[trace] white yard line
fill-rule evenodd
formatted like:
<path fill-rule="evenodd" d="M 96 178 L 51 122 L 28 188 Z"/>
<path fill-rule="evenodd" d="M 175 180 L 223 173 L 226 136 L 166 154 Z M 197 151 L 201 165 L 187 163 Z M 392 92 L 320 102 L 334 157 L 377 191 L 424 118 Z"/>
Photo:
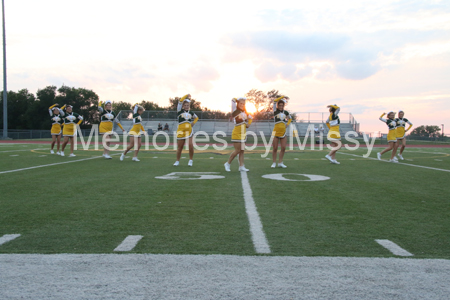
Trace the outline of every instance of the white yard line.
<path fill-rule="evenodd" d="M 4 153 L 15 152 L 24 151 L 28 151 L 37 150 L 35 149 L 24 149 L 20 150 L 14 150 L 0 151 L 0 153 Z"/>
<path fill-rule="evenodd" d="M 446 169 L 442 169 L 430 167 L 418 165 L 410 164 L 399 161 L 401 162 L 397 163 L 399 165 L 403 165 L 416 167 L 428 169 L 435 170 L 439 171 L 450 172 L 450 170 Z M 336 152 L 340 154 L 353 156 L 363 158 L 365 157 L 354 154 L 345 153 L 341 152 Z M 392 163 L 386 160 L 378 160 L 377 158 L 367 157 L 366 159 L 374 160 L 394 164 L 396 163 Z"/>
<path fill-rule="evenodd" d="M 94 156 L 96 157 L 92 157 L 83 159 L 67 161 L 57 163 L 42 165 L 31 167 L 19 169 L 4 171 L 0 172 L 0 174 L 4 174 L 9 173 L 22 171 L 39 168 L 51 166 L 64 164 L 82 161 L 90 160 L 98 158 L 100 158 L 103 156 Z"/>
<path fill-rule="evenodd" d="M 382 246 L 388 250 L 395 255 L 400 256 L 413 256 L 413 254 L 407 251 L 399 246 L 393 242 L 389 240 L 384 239 L 380 240 L 381 239 L 376 239 L 375 241 Z"/>
<path fill-rule="evenodd" d="M 121 251 L 119 252 L 127 251 L 131 251 L 143 237 L 142 235 L 129 235 L 123 240 L 121 244 L 114 249 L 114 251 Z"/>
<path fill-rule="evenodd" d="M 250 185 L 247 174 L 246 172 L 241 172 L 241 176 L 244 195 L 245 205 L 246 211 L 249 221 L 250 229 L 254 246 L 257 253 L 271 253 L 269 245 L 267 239 L 263 230 L 263 227 L 252 195 L 252 191 Z"/>
<path fill-rule="evenodd" d="M 17 238 L 21 236 L 20 234 L 6 234 L 1 237 L 0 238 L 0 245 L 4 244 Z"/>

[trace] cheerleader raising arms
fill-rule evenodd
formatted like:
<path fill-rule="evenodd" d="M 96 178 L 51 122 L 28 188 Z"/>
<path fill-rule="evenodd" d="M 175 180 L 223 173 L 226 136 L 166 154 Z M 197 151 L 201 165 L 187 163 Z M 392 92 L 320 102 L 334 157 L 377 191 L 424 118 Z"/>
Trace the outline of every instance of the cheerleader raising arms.
<path fill-rule="evenodd" d="M 133 109 L 133 126 L 129 133 L 130 137 L 130 143 L 126 150 L 121 154 L 120 159 L 122 162 L 126 155 L 135 145 L 136 147 L 132 161 L 140 161 L 137 157 L 139 150 L 141 146 L 141 135 L 140 130 L 145 131 L 145 130 L 141 123 L 142 123 L 142 118 L 141 116 L 144 111 L 143 107 L 138 105 L 136 103 Z"/>
<path fill-rule="evenodd" d="M 340 111 L 340 107 L 336 105 L 328 105 L 329 110 L 330 114 L 326 122 L 326 124 L 329 130 L 327 137 L 330 142 L 331 146 L 333 149 L 325 156 L 331 163 L 336 164 L 340 164 L 335 158 L 336 153 L 342 146 L 340 133 L 339 129 L 340 125 L 340 119 L 338 115 Z"/>
<path fill-rule="evenodd" d="M 396 127 L 397 144 L 397 148 L 401 146 L 398 156 L 401 160 L 404 160 L 402 154 L 406 146 L 406 140 L 405 133 L 409 131 L 412 127 L 413 125 L 408 119 L 404 118 L 404 112 L 403 110 L 399 110 L 398 114 L 398 118 L 395 119 L 397 128 Z M 408 129 L 405 130 L 405 126 L 407 122 L 409 125 Z"/>
<path fill-rule="evenodd" d="M 230 169 L 231 163 L 236 156 L 239 155 L 239 171 L 249 171 L 249 169 L 246 169 L 244 165 L 244 154 L 246 138 L 246 129 L 250 126 L 252 122 L 252 118 L 247 113 L 245 109 L 245 105 L 246 97 L 242 97 L 238 98 L 232 98 L 232 117 L 235 125 L 232 134 L 232 140 L 234 147 L 234 151 L 230 155 L 229 159 L 224 165 L 227 172 L 231 171 Z"/>
<path fill-rule="evenodd" d="M 113 130 L 113 122 L 116 122 L 123 132 L 125 130 L 118 120 L 116 114 L 112 110 L 112 102 L 108 99 L 104 104 L 104 108 L 102 107 L 103 103 L 101 100 L 99 103 L 98 110 L 99 110 L 101 122 L 99 126 L 99 134 L 102 135 L 106 145 L 103 152 L 103 156 L 106 159 L 113 159 L 109 154 L 110 140 L 110 135 Z"/>
<path fill-rule="evenodd" d="M 51 119 L 52 125 L 51 130 L 52 140 L 50 153 L 54 155 L 54 146 L 56 142 L 57 144 L 57 150 L 56 154 L 60 156 L 60 145 L 62 130 L 63 121 L 62 117 L 64 116 L 64 112 L 58 107 L 58 103 L 53 105 L 49 107 L 49 112 Z"/>
<path fill-rule="evenodd" d="M 287 168 L 283 162 L 283 158 L 285 153 L 287 140 L 286 135 L 286 131 L 292 120 L 292 119 L 288 112 L 284 110 L 286 103 L 289 98 L 285 96 L 281 96 L 274 100 L 273 106 L 275 125 L 273 130 L 275 137 L 272 144 L 273 148 L 272 156 L 273 158 L 273 163 L 270 168 L 275 168 L 276 166 L 278 146 L 279 142 L 281 144 L 281 148 L 279 156 L 278 167 Z"/>
<path fill-rule="evenodd" d="M 381 152 L 377 153 L 377 157 L 380 161 L 381 159 L 381 155 L 387 152 L 392 150 L 391 159 L 388 161 L 397 163 L 398 161 L 396 157 L 395 156 L 397 149 L 397 143 L 396 128 L 397 124 L 395 120 L 395 112 L 391 111 L 387 114 L 388 119 L 386 119 L 382 118 L 386 115 L 386 112 L 382 114 L 379 119 L 383 122 L 387 124 L 389 131 L 387 138 L 389 145 L 388 147 Z"/>
<path fill-rule="evenodd" d="M 193 164 L 194 147 L 193 144 L 193 127 L 198 120 L 198 116 L 194 113 L 190 111 L 190 103 L 191 95 L 187 94 L 180 99 L 177 106 L 177 119 L 178 123 L 177 134 L 177 146 L 176 161 L 173 166 L 178 166 L 182 151 L 185 144 L 186 140 L 188 141 L 189 153 L 189 159 L 188 166 L 192 166 Z"/>
<path fill-rule="evenodd" d="M 70 105 L 64 105 L 63 108 L 65 107 L 65 112 L 63 112 L 64 116 L 63 118 L 64 122 L 63 131 L 63 135 L 64 139 L 61 150 L 61 156 L 64 156 L 64 150 L 70 139 L 71 144 L 70 149 L 70 153 L 69 157 L 73 157 L 77 156 L 73 154 L 74 148 L 74 138 L 77 134 L 77 130 L 76 125 L 80 125 L 83 121 L 83 117 L 78 114 L 73 112 L 73 107 Z M 79 120 L 76 124 L 75 121 L 78 119 Z"/>

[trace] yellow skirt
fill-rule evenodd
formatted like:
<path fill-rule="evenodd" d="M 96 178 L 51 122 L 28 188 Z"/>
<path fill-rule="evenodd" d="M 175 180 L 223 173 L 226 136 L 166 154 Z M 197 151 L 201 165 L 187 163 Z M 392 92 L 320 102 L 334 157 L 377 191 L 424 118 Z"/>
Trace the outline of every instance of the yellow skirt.
<path fill-rule="evenodd" d="M 284 123 L 276 123 L 273 130 L 273 135 L 278 138 L 284 138 L 286 135 L 286 124 Z"/>
<path fill-rule="evenodd" d="M 397 133 L 396 129 L 390 129 L 387 138 L 388 142 L 396 142 L 397 140 Z"/>
<path fill-rule="evenodd" d="M 76 124 L 65 124 L 63 127 L 63 136 L 67 136 L 72 137 L 76 136 L 77 132 L 76 131 Z"/>
<path fill-rule="evenodd" d="M 328 140 L 333 141 L 340 141 L 341 139 L 341 137 L 339 129 L 339 125 L 335 126 L 330 127 L 327 137 Z"/>
<path fill-rule="evenodd" d="M 51 135 L 60 135 L 61 133 L 61 125 L 59 124 L 53 124 L 51 128 Z"/>
<path fill-rule="evenodd" d="M 108 132 L 111 132 L 113 129 L 113 123 L 111 122 L 101 122 L 99 126 L 99 134 L 104 134 Z"/>
<path fill-rule="evenodd" d="M 191 137 L 193 134 L 193 132 L 192 127 L 190 123 L 181 123 L 183 124 L 179 124 L 177 130 L 177 140 L 187 139 Z"/>
<path fill-rule="evenodd" d="M 242 124 L 238 126 L 235 126 L 232 132 L 232 137 L 231 141 L 234 142 L 246 142 L 247 137 L 246 136 L 246 124 Z"/>
<path fill-rule="evenodd" d="M 141 128 L 141 124 L 134 124 L 132 128 L 128 134 L 131 136 L 137 137 L 141 137 L 141 132 L 140 134 Z"/>
<path fill-rule="evenodd" d="M 405 136 L 405 128 L 403 127 L 397 127 L 396 130 L 396 138 L 399 139 L 403 139 Z"/>

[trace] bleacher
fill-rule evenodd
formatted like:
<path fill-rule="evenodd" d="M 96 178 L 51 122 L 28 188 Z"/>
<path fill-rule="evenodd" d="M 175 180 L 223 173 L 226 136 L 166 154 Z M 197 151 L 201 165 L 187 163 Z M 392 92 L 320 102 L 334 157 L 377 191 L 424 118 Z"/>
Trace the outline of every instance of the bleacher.
<path fill-rule="evenodd" d="M 228 120 L 199 120 L 194 127 L 195 132 L 203 131 L 210 135 L 220 131 L 225 132 L 227 136 L 230 136 L 235 124 Z M 147 121 L 143 120 L 143 125 L 149 135 L 153 135 L 157 131 L 159 122 L 163 125 L 163 129 L 166 122 L 169 126 L 169 134 L 177 130 L 178 122 L 174 120 L 156 120 Z M 292 122 L 290 130 L 291 132 L 296 129 L 300 137 L 306 136 L 308 132 L 308 128 L 312 128 L 309 130 L 314 134 L 314 127 L 318 127 L 322 126 L 324 129 L 324 134 L 328 134 L 328 128 L 325 123 L 296 123 Z M 259 136 L 261 131 L 266 136 L 271 136 L 274 126 L 273 121 L 260 121 L 254 120 L 249 130 L 255 132 Z M 341 135 L 344 136 L 349 131 L 355 131 L 354 125 L 347 123 L 340 123 L 340 129 Z M 132 120 L 120 120 L 121 123 L 125 130 L 129 131 L 133 125 Z M 116 124 L 115 126 L 114 131 L 120 130 Z"/>

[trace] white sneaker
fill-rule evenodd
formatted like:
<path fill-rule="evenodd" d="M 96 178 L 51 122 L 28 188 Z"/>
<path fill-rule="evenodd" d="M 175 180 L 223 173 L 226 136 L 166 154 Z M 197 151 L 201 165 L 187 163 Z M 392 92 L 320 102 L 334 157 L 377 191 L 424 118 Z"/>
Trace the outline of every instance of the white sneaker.
<path fill-rule="evenodd" d="M 228 172 L 232 171 L 230 169 L 230 165 L 227 161 L 224 165 L 226 171 Z"/>
<path fill-rule="evenodd" d="M 334 160 L 331 158 L 332 157 L 327 154 L 325 157 L 327 159 L 331 162 Z"/>
<path fill-rule="evenodd" d="M 133 157 L 132 160 L 133 161 L 139 162 L 140 161 L 137 157 Z"/>
<path fill-rule="evenodd" d="M 339 164 L 341 163 L 336 160 L 332 160 L 331 163 L 335 164 Z"/>
<path fill-rule="evenodd" d="M 188 166 L 192 167 L 193 163 L 193 160 L 189 160 L 188 165 Z"/>
<path fill-rule="evenodd" d="M 122 153 L 120 157 L 120 161 L 123 161 L 125 157 L 126 156 Z"/>
<path fill-rule="evenodd" d="M 71 157 L 76 157 L 76 155 L 72 153 L 68 156 Z"/>
<path fill-rule="evenodd" d="M 53 154 L 54 154 L 54 150 L 50 150 L 50 153 Z"/>
<path fill-rule="evenodd" d="M 398 154 L 398 157 L 402 160 L 404 160 L 403 156 L 400 154 Z"/>
<path fill-rule="evenodd" d="M 59 151 L 56 152 L 57 155 L 61 155 L 61 152 Z"/>
<path fill-rule="evenodd" d="M 178 166 L 179 165 L 179 161 L 176 161 L 173 166 Z"/>
<path fill-rule="evenodd" d="M 110 155 L 106 154 L 104 156 L 105 159 L 112 159 L 112 157 Z"/>
<path fill-rule="evenodd" d="M 244 167 L 246 166 L 240 166 L 239 168 L 239 172 L 240 171 L 248 172 L 250 170 Z"/>
<path fill-rule="evenodd" d="M 102 156 L 105 157 L 107 155 L 103 153 Z"/>
<path fill-rule="evenodd" d="M 64 152 L 61 151 L 60 154 L 61 156 L 65 156 Z"/>
<path fill-rule="evenodd" d="M 390 159 L 389 162 L 398 163 L 398 160 Z"/>
<path fill-rule="evenodd" d="M 377 153 L 377 156 L 378 160 L 381 160 L 381 153 Z"/>
<path fill-rule="evenodd" d="M 398 160 L 395 156 L 393 159 L 394 161 L 398 162 Z"/>
<path fill-rule="evenodd" d="M 274 162 L 271 166 L 271 168 L 276 168 L 276 163 Z"/>
<path fill-rule="evenodd" d="M 284 163 L 280 163 L 279 162 L 278 167 L 285 168 L 287 168 L 286 164 L 285 166 Z"/>

